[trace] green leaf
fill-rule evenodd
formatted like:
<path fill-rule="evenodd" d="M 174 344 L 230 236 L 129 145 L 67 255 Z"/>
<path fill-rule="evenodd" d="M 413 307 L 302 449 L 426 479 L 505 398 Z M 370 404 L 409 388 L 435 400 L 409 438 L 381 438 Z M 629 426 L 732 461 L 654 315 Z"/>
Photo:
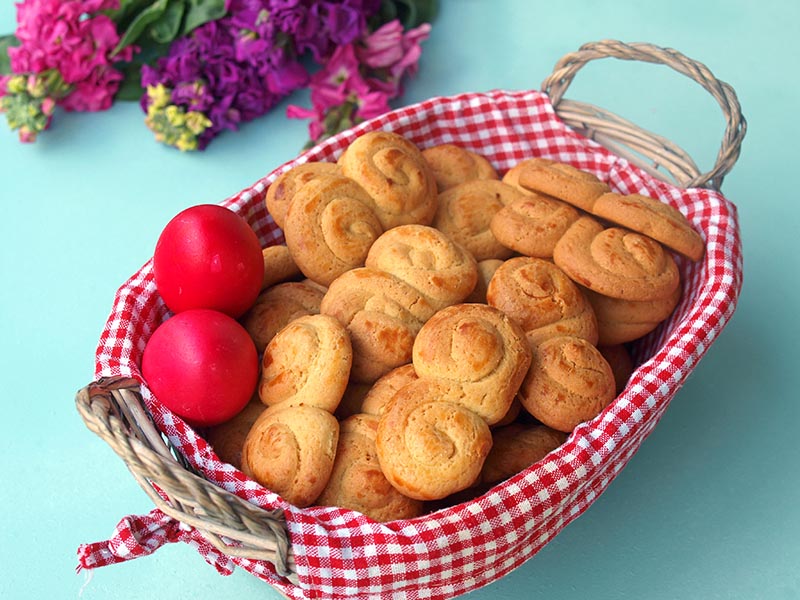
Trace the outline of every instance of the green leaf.
<path fill-rule="evenodd" d="M 141 64 L 129 63 L 121 69 L 124 75 L 124 78 L 115 96 L 115 100 L 126 101 L 138 101 L 145 92 L 141 85 Z"/>
<path fill-rule="evenodd" d="M 156 41 L 163 44 L 173 41 L 178 35 L 185 10 L 185 4 L 184 0 L 172 0 L 161 18 L 160 18 L 150 26 L 149 32 L 151 37 Z"/>
<path fill-rule="evenodd" d="M 9 35 L 0 36 L 0 75 L 7 75 L 12 73 L 10 62 L 10 58 L 8 54 L 8 48 L 18 46 L 21 44 L 14 34 L 7 34 Z"/>
<path fill-rule="evenodd" d="M 226 13 L 225 4 L 225 0 L 187 0 L 187 4 L 185 18 L 182 30 L 180 36 L 186 35 L 198 27 L 208 22 L 222 18 Z"/>
<path fill-rule="evenodd" d="M 116 54 L 126 47 L 135 43 L 150 24 L 156 21 L 163 16 L 167 8 L 168 0 L 157 0 L 137 14 L 124 33 L 117 46 L 111 54 L 112 56 Z"/>
<path fill-rule="evenodd" d="M 381 8 L 381 17 L 384 23 L 395 18 L 399 20 L 405 29 L 416 27 L 425 22 L 431 23 L 435 18 L 438 12 L 438 4 L 437 0 L 383 0 Z"/>

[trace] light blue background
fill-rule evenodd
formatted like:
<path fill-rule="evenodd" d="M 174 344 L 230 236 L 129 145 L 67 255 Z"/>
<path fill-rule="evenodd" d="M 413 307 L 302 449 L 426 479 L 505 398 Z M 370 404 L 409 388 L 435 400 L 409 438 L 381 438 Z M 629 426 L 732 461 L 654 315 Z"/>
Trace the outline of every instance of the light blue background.
<path fill-rule="evenodd" d="M 739 206 L 745 255 L 745 287 L 734 319 L 677 395 L 655 432 L 603 496 L 532 560 L 502 580 L 469 595 L 470 600 L 531 598 L 612 600 L 735 599 L 800 599 L 800 518 L 798 372 L 798 231 L 800 211 L 797 190 L 798 27 L 800 11 L 796 2 L 734 0 L 649 2 L 639 0 L 558 2 L 445 0 L 425 49 L 418 76 L 408 84 L 404 104 L 436 95 L 493 89 L 536 89 L 560 57 L 589 41 L 611 38 L 670 46 L 702 62 L 736 89 L 750 126 L 739 162 L 723 185 L 723 192 Z M 103 114 L 58 114 L 54 126 L 36 145 L 22 145 L 0 126 L 0 238 L 3 244 L 0 291 L 0 378 L 2 382 L 0 521 L 0 598 L 163 599 L 278 598 L 273 589 L 241 569 L 224 579 L 187 545 L 170 545 L 145 558 L 96 570 L 91 580 L 74 572 L 78 543 L 106 539 L 121 516 L 148 512 L 153 506 L 109 447 L 85 428 L 72 403 L 76 390 L 92 380 L 94 349 L 117 287 L 151 255 L 160 230 L 174 214 L 192 204 L 221 201 L 296 155 L 306 139 L 306 123 L 284 118 L 285 102 L 269 115 L 213 142 L 205 153 L 183 154 L 156 144 L 135 104 L 120 104 Z M 579 74 L 566 96 L 605 107 L 684 146 L 703 168 L 712 165 L 724 125 L 718 106 L 699 86 L 664 67 L 606 60 L 591 63 Z M 8 0 L 0 6 L 0 31 L 13 31 L 16 11 Z M 291 100 L 306 104 L 305 94 Z"/>

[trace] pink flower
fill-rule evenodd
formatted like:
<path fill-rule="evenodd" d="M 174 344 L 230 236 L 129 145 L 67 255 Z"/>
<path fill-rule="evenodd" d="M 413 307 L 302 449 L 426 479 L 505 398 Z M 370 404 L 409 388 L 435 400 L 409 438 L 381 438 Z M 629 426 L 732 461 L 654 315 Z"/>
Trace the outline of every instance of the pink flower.
<path fill-rule="evenodd" d="M 429 37 L 431 27 L 429 23 L 424 23 L 419 26 L 404 33 L 400 21 L 394 20 L 384 25 L 364 39 L 363 44 L 358 50 L 358 56 L 360 61 L 369 66 L 382 72 L 377 73 L 373 85 L 390 93 L 392 97 L 399 96 L 402 92 L 402 78 L 406 75 L 412 75 L 416 73 L 422 50 L 420 44 Z"/>

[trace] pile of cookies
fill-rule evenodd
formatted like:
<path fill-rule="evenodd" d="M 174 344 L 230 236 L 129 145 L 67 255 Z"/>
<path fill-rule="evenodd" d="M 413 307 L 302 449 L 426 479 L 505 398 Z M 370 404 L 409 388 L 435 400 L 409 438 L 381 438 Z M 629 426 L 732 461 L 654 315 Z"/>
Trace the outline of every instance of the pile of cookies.
<path fill-rule="evenodd" d="M 626 344 L 652 331 L 673 312 L 681 296 L 681 282 L 673 251 L 698 261 L 704 252 L 703 240 L 679 211 L 648 196 L 616 194 L 593 174 L 553 161 L 530 157 L 501 175 L 481 155 L 449 143 L 422 149 L 395 133 L 376 131 L 359 136 L 334 163 L 306 163 L 282 173 L 266 191 L 265 206 L 285 234 L 286 245 L 264 248 L 265 276 L 262 294 L 242 320 L 263 358 L 257 397 L 234 419 L 205 432 L 218 455 L 296 506 L 344 506 L 380 521 L 408 518 L 476 495 L 527 467 L 561 445 L 576 426 L 597 416 L 624 387 L 633 367 Z"/>

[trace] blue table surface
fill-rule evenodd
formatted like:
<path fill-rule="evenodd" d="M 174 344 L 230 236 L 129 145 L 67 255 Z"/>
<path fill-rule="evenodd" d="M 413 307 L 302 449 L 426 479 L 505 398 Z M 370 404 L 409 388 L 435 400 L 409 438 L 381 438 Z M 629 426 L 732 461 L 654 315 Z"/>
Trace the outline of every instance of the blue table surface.
<path fill-rule="evenodd" d="M 800 599 L 800 482 L 798 328 L 800 202 L 797 196 L 798 47 L 794 42 L 800 15 L 797 2 L 731 0 L 706 2 L 557 2 L 445 0 L 424 49 L 420 70 L 397 105 L 440 95 L 495 89 L 537 89 L 558 59 L 586 42 L 609 38 L 668 46 L 702 62 L 737 91 L 749 128 L 739 161 L 723 184 L 723 192 L 739 206 L 745 261 L 745 284 L 735 316 L 671 403 L 658 427 L 605 493 L 536 556 L 503 579 L 470 594 L 468 598 L 633 599 Z M 164 599 L 279 598 L 274 590 L 242 569 L 224 578 L 185 544 L 170 544 L 148 557 L 76 575 L 76 549 L 79 543 L 107 539 L 121 516 L 147 513 L 153 505 L 111 449 L 85 427 L 74 406 L 75 391 L 92 380 L 94 349 L 117 287 L 151 256 L 158 235 L 170 217 L 189 205 L 223 200 L 298 154 L 306 139 L 306 123 L 284 117 L 287 103 L 308 104 L 307 93 L 298 93 L 261 119 L 219 137 L 205 152 L 184 154 L 156 144 L 136 103 L 121 103 L 97 115 L 58 113 L 53 127 L 34 145 L 22 145 L 0 125 L 0 239 L 2 243 L 0 302 L 0 349 L 4 415 L 0 422 L 0 446 L 2 450 L 0 598 Z M 713 164 L 725 125 L 718 104 L 701 87 L 663 66 L 602 59 L 580 71 L 566 96 L 604 107 L 683 146 L 705 170 Z M 0 4 L 0 32 L 14 30 L 14 5 Z"/>

